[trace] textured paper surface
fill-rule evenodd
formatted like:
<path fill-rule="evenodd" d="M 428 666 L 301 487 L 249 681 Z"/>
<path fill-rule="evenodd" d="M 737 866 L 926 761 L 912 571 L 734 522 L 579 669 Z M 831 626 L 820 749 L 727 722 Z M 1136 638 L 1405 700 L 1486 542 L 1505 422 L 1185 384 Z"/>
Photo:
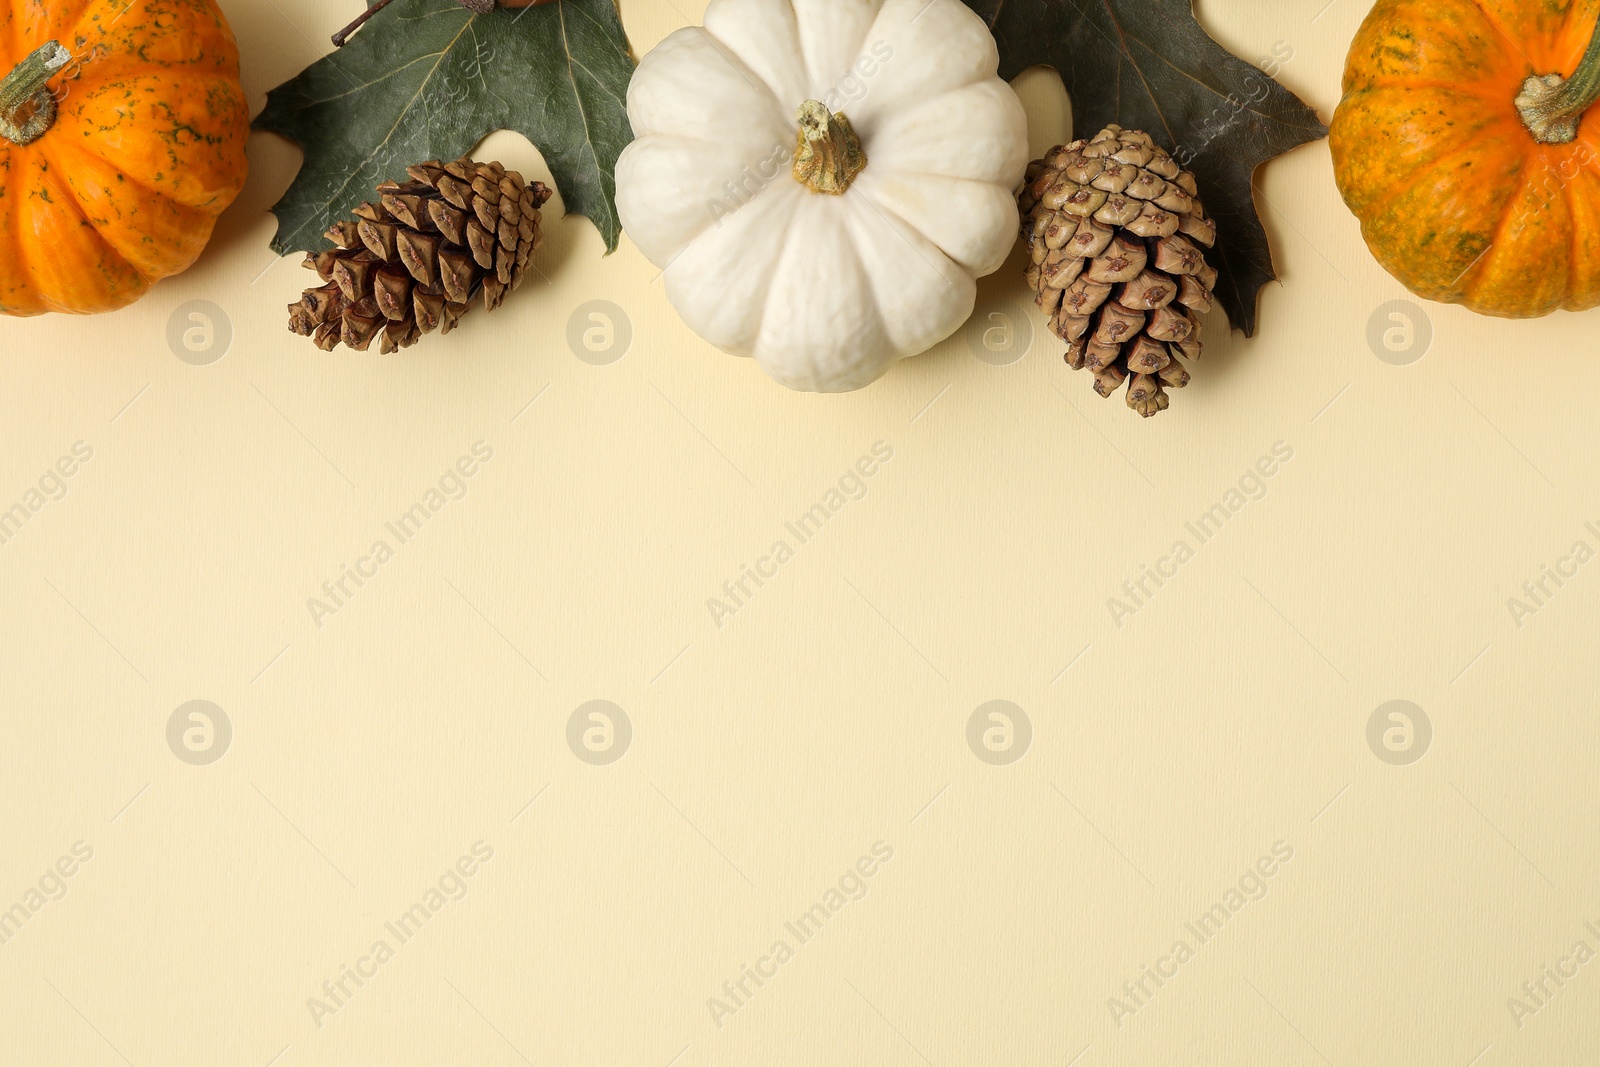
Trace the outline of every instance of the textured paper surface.
<path fill-rule="evenodd" d="M 0 908 L 0 1027 L 6 1064 L 635 1064 L 1324 1064 L 1548 1067 L 1600 1059 L 1593 633 L 1600 588 L 1600 487 L 1586 443 L 1594 315 L 1512 324 L 1415 304 L 1372 262 L 1334 188 L 1325 144 L 1306 147 L 1261 172 L 1259 199 L 1284 281 L 1265 290 L 1260 335 L 1249 343 L 1213 320 L 1193 384 L 1150 422 L 1093 395 L 1027 306 L 1017 263 L 982 285 L 979 326 L 850 397 L 793 396 L 688 334 L 630 243 L 606 260 L 593 226 L 553 210 L 539 278 L 499 311 L 398 357 L 320 352 L 284 331 L 284 308 L 311 276 L 268 252 L 271 204 L 292 178 L 297 151 L 257 136 L 250 184 L 201 264 L 119 315 L 0 322 L 0 506 L 29 512 L 0 548 L 6 742 L 0 749 Z M 1247 62 L 1284 53 L 1280 78 L 1331 119 L 1345 47 L 1367 9 L 1363 0 L 1205 3 L 1205 25 Z M 228 0 L 252 103 L 315 58 L 350 11 L 309 0 Z M 701 0 L 623 0 L 623 16 L 640 54 L 703 12 Z M 1047 78 L 1027 77 L 1036 151 L 1068 132 Z M 479 152 L 550 180 L 530 146 L 498 135 Z M 756 566 L 771 572 L 718 621 L 706 604 Z M 1022 331 L 1026 355 L 1007 366 L 980 342 L 986 329 Z M 823 504 L 805 543 L 786 527 Z M 422 503 L 404 539 L 389 528 Z"/>

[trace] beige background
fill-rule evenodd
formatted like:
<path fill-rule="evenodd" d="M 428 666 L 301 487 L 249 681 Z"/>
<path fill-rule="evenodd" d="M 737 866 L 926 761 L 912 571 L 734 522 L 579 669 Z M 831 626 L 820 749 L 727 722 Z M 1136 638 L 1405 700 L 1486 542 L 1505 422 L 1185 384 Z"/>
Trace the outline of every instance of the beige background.
<path fill-rule="evenodd" d="M 250 184 L 200 266 L 116 316 L 0 323 L 0 505 L 10 506 L 81 440 L 94 455 L 0 552 L 6 741 L 0 748 L 0 908 L 20 901 L 79 840 L 94 854 L 0 951 L 0 1062 L 23 1065 L 676 1064 L 1114 1064 L 1564 1065 L 1600 1058 L 1600 960 L 1518 1028 L 1506 1001 L 1600 925 L 1592 649 L 1600 566 L 1585 567 L 1519 628 L 1506 602 L 1600 521 L 1600 483 L 1588 447 L 1594 315 L 1512 324 L 1430 305 L 1431 349 L 1408 367 L 1381 362 L 1366 339 L 1374 312 L 1405 294 L 1371 261 L 1335 191 L 1325 143 L 1303 148 L 1262 170 L 1258 197 L 1284 283 L 1265 290 L 1256 340 L 1213 326 L 1193 384 L 1148 423 L 1093 395 L 1024 307 L 1018 263 L 982 285 L 983 308 L 1037 334 L 1020 363 L 990 366 L 959 336 L 855 396 L 794 396 L 688 334 L 629 243 L 608 260 L 591 224 L 553 212 L 540 281 L 497 312 L 399 357 L 320 352 L 284 331 L 284 308 L 310 276 L 266 249 L 298 152 L 258 135 Z M 1293 48 L 1280 79 L 1331 119 L 1344 50 L 1368 5 L 1358 0 L 1205 2 L 1204 24 L 1247 60 Z M 318 56 L 353 5 L 301 0 L 223 0 L 242 44 L 251 105 Z M 719 630 L 705 605 L 880 440 L 894 452 L 854 501 Z M 342 608 L 316 625 L 307 605 L 480 440 L 494 458 Z M 480 840 L 494 858 L 320 1028 L 307 1005 Z M 1280 441 L 1294 457 L 1136 613 L 1116 623 L 1107 604 Z M 1279 843 L 1294 857 L 1119 1028 L 1109 1005 Z M 223 708 L 235 735 L 219 763 L 190 767 L 167 747 L 168 717 L 195 698 Z M 598 697 L 625 709 L 632 746 L 609 767 L 582 763 L 565 740 L 573 709 Z M 992 767 L 967 747 L 968 717 L 996 698 L 1023 708 L 1034 736 L 1021 761 Z M 620 305 L 634 333 L 623 359 L 597 367 L 568 349 L 568 317 L 592 299 Z M 1433 724 L 1431 748 L 1409 767 L 1382 762 L 1365 740 L 1375 708 L 1412 700 Z M 168 320 L 191 299 L 218 305 L 234 338 L 220 362 L 193 367 L 168 348 Z M 881 840 L 894 854 L 808 944 L 784 931 Z M 703 0 L 622 0 L 638 52 L 702 13 Z M 795 955 L 718 1026 L 707 1003 L 782 937 Z M 1024 84 L 1039 150 L 1067 135 L 1059 83 L 1029 75 Z M 527 143 L 499 134 L 480 153 L 549 180 Z"/>

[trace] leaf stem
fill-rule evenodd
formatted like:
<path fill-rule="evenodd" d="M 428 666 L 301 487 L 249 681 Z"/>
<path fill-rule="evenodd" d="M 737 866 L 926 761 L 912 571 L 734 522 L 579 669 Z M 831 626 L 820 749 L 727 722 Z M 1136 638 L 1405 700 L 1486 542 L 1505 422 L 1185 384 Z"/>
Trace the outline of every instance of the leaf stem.
<path fill-rule="evenodd" d="M 375 15 L 390 4 L 393 0 L 378 0 L 369 7 L 358 18 L 332 36 L 332 43 L 339 48 L 344 47 L 350 37 Z"/>

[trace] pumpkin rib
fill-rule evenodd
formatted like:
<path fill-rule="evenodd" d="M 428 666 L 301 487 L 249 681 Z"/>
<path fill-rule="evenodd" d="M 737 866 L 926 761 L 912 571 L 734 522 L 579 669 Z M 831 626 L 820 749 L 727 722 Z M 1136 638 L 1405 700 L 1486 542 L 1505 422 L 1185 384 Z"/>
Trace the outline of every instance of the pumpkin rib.
<path fill-rule="evenodd" d="M 1578 281 L 1587 285 L 1585 290 L 1569 292 L 1565 308 L 1570 311 L 1585 311 L 1600 303 L 1600 270 L 1590 269 L 1578 276 Z M 1568 208 L 1573 224 L 1575 254 L 1581 257 L 1582 253 L 1580 242 L 1584 228 L 1579 218 L 1586 219 L 1592 227 L 1597 218 L 1597 213 L 1593 207 L 1581 212 L 1577 208 L 1582 201 L 1585 187 L 1574 181 L 1567 185 Z"/>
<path fill-rule="evenodd" d="M 1455 90 L 1394 87 L 1381 89 L 1363 88 L 1346 95 L 1330 127 L 1330 147 L 1342 195 L 1351 210 L 1362 216 L 1369 211 L 1387 210 L 1435 165 L 1483 143 L 1486 129 L 1497 136 L 1502 118 L 1485 110 L 1481 115 L 1471 106 L 1463 108 Z"/>
<path fill-rule="evenodd" d="M 91 150 L 87 144 L 64 143 L 51 146 L 53 152 L 67 151 L 78 153 L 103 165 L 114 171 L 130 184 L 157 196 L 183 209 L 200 213 L 204 212 L 203 206 L 184 203 L 171 196 L 169 191 L 160 188 L 150 182 L 147 177 L 129 172 L 114 162 Z"/>
<path fill-rule="evenodd" d="M 1580 145 L 1587 150 L 1587 158 L 1581 165 L 1579 173 L 1600 179 L 1600 143 L 1600 130 L 1590 129 L 1586 123 L 1572 145 Z M 1572 179 L 1566 180 L 1563 185 L 1564 193 L 1577 183 L 1577 175 Z M 1578 235 L 1574 233 L 1575 240 Z"/>
<path fill-rule="evenodd" d="M 1481 143 L 1476 141 L 1469 141 L 1434 158 L 1421 166 L 1404 183 L 1390 188 L 1382 200 L 1374 201 L 1364 206 L 1363 210 L 1371 217 L 1375 218 L 1385 213 L 1396 201 L 1410 193 L 1425 179 L 1436 172 L 1442 165 L 1467 152 L 1480 151 L 1483 147 Z"/>
<path fill-rule="evenodd" d="M 1568 43 L 1572 58 L 1570 65 L 1574 65 L 1582 55 L 1594 31 L 1597 17 L 1600 17 L 1600 6 L 1586 10 L 1585 0 L 1574 0 L 1567 16 L 1567 20 L 1560 30 L 1560 38 Z"/>
<path fill-rule="evenodd" d="M 936 70 L 936 77 L 949 76 L 956 80 L 930 86 L 929 71 L 922 71 L 922 85 L 907 84 L 915 99 L 929 99 L 931 94 L 942 96 L 984 83 L 992 77 L 996 57 L 993 37 L 986 27 L 974 22 L 970 10 L 941 8 L 930 16 L 930 33 L 950 34 L 963 33 L 971 39 L 966 46 L 972 50 L 965 54 L 954 51 Z M 892 48 L 897 41 L 904 47 L 906 38 L 917 34 L 916 22 L 931 11 L 925 0 L 885 0 L 858 49 L 857 62 L 868 55 L 867 42 L 888 44 Z M 898 98 L 893 86 L 884 86 L 891 103 L 884 105 L 892 109 L 905 103 L 905 98 Z M 959 26 L 944 27 L 936 22 L 947 13 Z M 870 92 L 860 103 L 872 109 L 873 103 Z M 908 19 L 904 16 L 917 8 L 922 9 Z M 966 65 L 964 70 L 957 69 L 963 59 Z"/>
<path fill-rule="evenodd" d="M 781 245 L 772 261 L 775 266 L 773 270 L 764 272 L 760 280 L 763 288 L 760 298 L 753 303 L 759 303 L 760 309 L 750 334 L 752 341 L 752 356 L 757 348 L 765 330 L 768 317 L 773 314 L 773 303 L 777 299 L 776 286 L 777 265 L 784 263 L 800 226 L 793 225 L 794 217 L 790 217 L 791 224 L 784 232 Z M 760 199 L 759 195 L 752 203 Z M 799 214 L 799 208 L 794 214 Z"/>
<path fill-rule="evenodd" d="M 33 34 L 40 41 L 56 38 L 71 38 L 85 19 L 86 13 L 96 0 L 52 0 L 46 7 L 42 24 L 33 27 Z M 131 8 L 137 0 L 130 0 L 127 6 Z M 63 39 L 62 44 L 70 43 Z"/>
<path fill-rule="evenodd" d="M 1578 295 L 1574 290 L 1574 283 L 1582 257 L 1580 243 L 1582 235 L 1578 221 L 1579 216 L 1574 199 L 1575 181 L 1569 181 L 1562 186 L 1562 198 L 1565 202 L 1569 220 L 1567 292 L 1562 302 L 1563 309 L 1578 310 L 1571 306 L 1573 298 Z"/>
<path fill-rule="evenodd" d="M 635 137 L 666 136 L 707 141 L 736 140 L 748 147 L 754 158 L 780 144 L 792 149 L 798 128 L 792 108 L 785 106 L 738 56 L 729 57 L 715 37 L 701 27 L 688 27 L 674 32 L 642 60 L 629 86 L 630 120 Z M 707 104 L 711 99 L 723 101 L 721 108 Z M 683 68 L 693 68 L 693 77 L 685 76 Z"/>
<path fill-rule="evenodd" d="M 781 353 L 802 358 L 782 369 L 768 367 L 791 387 L 817 392 L 849 390 L 876 380 L 897 357 L 898 343 L 891 330 L 879 293 L 880 275 L 871 268 L 849 214 L 867 201 L 853 194 L 847 198 L 802 194 L 801 205 L 777 261 L 757 340 L 756 359 Z M 767 328 L 776 311 L 802 323 L 818 308 L 828 308 L 830 321 L 855 319 L 860 331 L 848 338 L 828 329 L 818 336 L 810 329 L 797 330 L 780 318 L 770 335 Z M 778 282 L 805 279 L 809 269 L 793 266 L 796 256 L 817 266 L 831 267 L 830 279 L 856 279 L 860 283 L 845 292 L 836 287 L 781 289 Z M 850 315 L 850 296 L 858 300 L 859 315 Z M 877 367 L 861 358 L 861 349 L 871 352 Z M 796 340 L 813 342 L 800 350 L 793 346 Z M 797 235 L 811 238 L 798 246 L 793 238 Z M 779 342 L 776 352 L 761 341 Z M 830 225 L 817 225 L 822 212 Z M 816 238 L 820 238 L 821 256 L 817 251 Z M 773 302 L 784 301 L 776 310 Z M 845 353 L 855 351 L 853 360 Z"/>
<path fill-rule="evenodd" d="M 1505 45 L 1505 33 L 1467 0 L 1446 0 L 1454 11 L 1437 12 L 1438 0 L 1379 0 L 1362 24 L 1351 45 L 1341 85 L 1341 95 L 1349 95 L 1389 77 L 1443 79 L 1453 88 L 1462 83 L 1490 79 L 1507 63 L 1515 62 L 1516 52 Z M 1428 27 L 1424 33 L 1412 32 L 1412 28 Z"/>
<path fill-rule="evenodd" d="M 967 269 L 934 239 L 892 206 L 884 203 L 877 196 L 865 195 L 859 198 L 888 223 L 890 229 L 897 231 L 903 242 L 936 273 L 948 281 L 947 274 L 932 263 L 927 261 L 922 249 L 917 248 L 909 234 L 920 237 L 932 251 L 944 258 L 947 264 L 959 270 Z M 879 303 L 880 315 L 883 309 Z"/>
<path fill-rule="evenodd" d="M 189 231 L 210 233 L 214 228 L 217 218 L 204 210 L 177 201 L 158 188 L 153 187 L 120 170 L 113 165 L 79 146 L 64 143 L 52 146 L 49 156 L 53 164 L 57 164 L 62 153 L 76 153 L 99 163 L 131 185 L 168 205 Z M 67 182 L 68 189 L 85 220 L 123 260 L 149 282 L 153 283 L 187 268 L 193 260 L 177 271 L 167 270 L 152 273 L 140 265 L 137 250 L 124 252 L 121 247 L 121 239 L 105 231 L 94 215 L 99 206 L 85 200 L 74 183 Z M 52 174 L 62 168 L 52 165 Z M 147 208 L 160 205 L 143 205 Z"/>
<path fill-rule="evenodd" d="M 1551 51 L 1559 56 L 1553 66 L 1553 71 L 1568 76 L 1576 67 L 1595 29 L 1597 10 L 1587 10 L 1584 0 L 1569 0 L 1570 5 L 1560 26 L 1552 35 Z"/>
<path fill-rule="evenodd" d="M 1414 89 L 1447 90 L 1481 103 L 1496 103 L 1495 99 L 1475 89 L 1450 81 L 1427 81 L 1410 79 L 1398 76 L 1373 77 L 1347 95 L 1352 95 L 1380 90 L 1409 90 Z"/>
<path fill-rule="evenodd" d="M 785 2 L 770 4 L 763 0 L 722 0 L 707 5 L 702 30 L 713 37 L 750 67 L 779 100 L 804 100 L 808 94 L 809 76 L 799 49 L 798 16 L 792 4 Z"/>
<path fill-rule="evenodd" d="M 801 204 L 807 196 L 796 183 L 774 182 L 759 192 L 745 207 L 727 218 L 725 227 L 711 227 L 661 267 L 670 298 L 697 302 L 700 313 L 713 301 L 719 311 L 731 309 L 736 320 L 730 333 L 728 319 L 717 319 L 714 337 L 702 334 L 716 346 L 749 358 L 755 353 L 774 285 L 772 268 L 783 256 Z M 685 278 L 718 277 L 719 283 L 711 294 L 698 292 L 686 298 L 678 289 Z"/>
<path fill-rule="evenodd" d="M 1528 159 L 1524 156 L 1519 167 L 1514 188 L 1510 189 L 1490 234 L 1489 241 L 1483 253 L 1459 275 L 1452 285 L 1464 297 L 1472 297 L 1472 290 L 1486 266 L 1505 247 L 1499 243 L 1505 227 L 1510 221 L 1527 184 Z M 1471 273 L 1471 281 L 1466 279 Z"/>
<path fill-rule="evenodd" d="M 1573 282 L 1583 280 L 1579 274 L 1580 264 L 1584 262 L 1583 247 L 1584 229 L 1579 220 L 1585 216 L 1593 217 L 1593 211 L 1580 212 L 1580 186 L 1576 174 L 1573 179 L 1565 181 L 1562 186 L 1562 197 L 1566 204 L 1570 224 L 1568 292 L 1562 307 L 1570 311 L 1588 310 L 1600 301 L 1600 287 L 1594 286 L 1595 278 L 1590 277 L 1591 289 L 1584 292 L 1575 291 Z M 1591 142 L 1597 132 L 1586 122 L 1576 142 L 1588 150 L 1588 157 L 1580 173 L 1600 179 L 1600 156 Z M 1582 302 L 1585 296 L 1589 302 Z"/>
<path fill-rule="evenodd" d="M 880 172 L 907 179 L 933 179 L 966 183 L 986 187 L 995 184 L 982 178 L 976 178 L 958 175 L 944 174 L 918 169 L 902 169 L 889 166 L 880 168 Z"/>
<path fill-rule="evenodd" d="M 631 193 L 621 193 L 641 214 L 658 221 L 653 215 L 661 210 L 653 201 L 689 187 L 689 183 L 669 159 L 663 160 L 660 155 L 674 147 L 684 151 L 685 166 L 693 147 L 712 144 L 698 138 L 674 134 L 653 133 L 635 139 L 640 148 L 625 162 L 618 160 L 619 185 L 630 187 L 631 172 L 641 169 L 646 172 L 638 178 L 637 187 L 646 191 L 639 196 L 648 206 L 636 202 Z M 721 225 L 723 217 L 730 217 L 750 207 L 764 188 L 723 216 L 710 212 L 696 213 L 669 255 L 666 243 L 638 223 L 630 233 L 634 244 L 658 267 L 674 260 L 709 231 Z M 779 169 L 770 180 L 775 182 L 789 177 L 784 169 Z M 722 193 L 718 190 L 711 195 L 720 199 Z"/>
<path fill-rule="evenodd" d="M 136 287 L 138 297 L 148 291 L 153 281 L 124 259 L 88 219 L 78 212 L 82 227 L 90 231 L 93 241 L 101 247 L 102 255 L 98 258 L 101 266 L 116 265 L 124 267 L 142 283 Z M 77 196 L 58 175 L 52 163 L 42 172 L 41 180 L 48 184 L 63 205 L 70 203 L 75 211 L 78 206 Z M 40 295 L 41 302 L 52 310 L 77 312 L 78 308 L 61 306 L 54 300 Z M 25 256 L 29 276 L 33 275 L 34 256 Z M 115 303 L 111 307 L 120 307 L 127 303 L 118 296 L 114 296 Z M 57 253 L 55 249 L 41 249 L 53 255 Z M 73 295 L 81 299 L 81 290 Z M 28 242 L 23 242 L 25 253 Z"/>
<path fill-rule="evenodd" d="M 892 206 L 881 202 L 877 197 L 867 196 L 861 198 L 873 212 L 880 216 L 892 229 L 897 231 L 903 242 L 921 257 L 921 252 L 907 234 L 911 234 L 921 238 L 931 250 L 944 258 L 949 265 L 960 269 L 960 265 L 931 237 Z M 926 264 L 943 277 L 945 273 L 930 262 Z"/>
<path fill-rule="evenodd" d="M 1481 0 L 1468 0 L 1471 4 L 1481 15 L 1484 19 L 1499 35 L 1503 43 L 1508 46 L 1526 63 L 1529 70 L 1537 71 L 1537 67 L 1526 53 L 1509 34 L 1496 16 L 1490 13 Z"/>
<path fill-rule="evenodd" d="M 120 261 L 120 256 L 81 210 L 81 205 L 73 189 L 59 174 L 53 158 L 45 154 L 46 165 L 42 172 L 42 180 L 49 185 L 63 209 L 69 204 L 83 225 L 94 233 L 96 239 Z M 142 277 L 145 277 L 131 264 L 126 264 Z"/>
<path fill-rule="evenodd" d="M 150 64 L 136 55 L 119 54 L 111 56 L 103 56 L 82 67 L 70 83 L 73 93 L 89 93 L 102 88 L 109 82 L 148 75 Z M 225 59 L 214 65 L 191 64 L 166 68 L 163 73 L 166 77 L 185 82 L 202 79 L 231 82 L 239 77 L 238 64 L 233 63 L 231 69 Z"/>
<path fill-rule="evenodd" d="M 1006 90 L 992 82 L 968 85 L 901 106 L 895 114 L 870 115 L 856 126 L 869 165 L 899 173 L 918 171 L 936 174 L 942 171 L 957 176 L 1010 185 L 1010 176 L 1026 168 L 1025 151 L 1018 151 L 1019 137 L 1026 135 L 1026 116 Z"/>
<path fill-rule="evenodd" d="M 0 234 L 11 246 L 9 259 L 16 267 L 14 280 L 17 284 L 16 292 L 26 303 L 13 307 L 0 301 L 0 314 L 31 316 L 45 313 L 51 309 L 42 301 L 32 287 L 30 270 L 25 252 L 25 242 L 19 227 L 12 224 L 16 208 L 15 196 L 0 217 Z M 22 156 L 28 149 L 9 147 L 0 148 L 0 163 L 7 164 L 4 173 L 15 174 L 24 170 Z"/>
<path fill-rule="evenodd" d="M 214 25 L 209 25 L 197 18 L 172 20 L 172 5 L 151 0 L 48 0 L 64 8 L 67 3 L 76 3 L 79 11 L 58 10 L 51 13 L 50 19 L 56 30 L 51 33 L 65 44 L 78 39 L 91 43 L 112 43 L 128 47 L 125 55 L 142 56 L 148 29 L 152 27 L 197 33 L 205 37 L 214 37 L 217 44 L 222 45 L 221 58 L 238 70 L 237 42 L 225 19 L 218 14 Z M 163 63 L 172 63 L 172 56 L 167 56 Z M 173 69 L 180 69 L 182 65 L 173 63 Z M 200 4 L 185 4 L 197 8 Z"/>
<path fill-rule="evenodd" d="M 221 87 L 237 106 L 238 129 L 230 129 L 227 118 L 168 106 L 174 132 L 187 129 L 194 139 L 184 144 L 167 143 L 162 151 L 170 158 L 156 169 L 173 178 L 173 188 L 162 193 L 179 204 L 217 214 L 243 190 L 244 167 L 229 164 L 229 156 L 244 157 L 244 143 L 238 132 L 247 128 L 247 107 L 235 81 L 228 76 L 203 74 L 188 78 L 179 84 L 162 75 L 145 74 L 127 81 L 160 90 L 184 101 L 206 100 L 210 89 Z M 116 143 L 100 133 L 97 110 L 106 108 L 112 82 L 79 95 L 77 105 L 63 108 L 54 131 L 61 135 L 78 134 L 71 140 L 107 165 L 131 177 L 134 170 L 127 162 L 107 155 L 105 150 L 121 150 L 136 157 L 140 149 L 163 139 L 168 131 L 133 116 L 135 138 L 122 138 Z"/>
<path fill-rule="evenodd" d="M 870 193 L 853 206 L 854 218 L 850 230 L 863 261 L 875 256 L 878 269 L 867 272 L 883 330 L 902 353 L 926 351 L 970 319 L 976 303 L 976 274 L 948 254 L 938 240 L 896 208 Z M 904 261 L 903 277 L 897 278 L 882 269 L 885 260 Z M 921 305 L 926 313 L 907 314 L 909 306 Z M 900 248 L 910 249 L 914 258 L 905 258 Z M 874 240 L 872 230 L 882 227 Z M 912 277 L 922 278 L 913 284 Z"/>
<path fill-rule="evenodd" d="M 772 85 L 767 78 L 747 64 L 729 45 L 708 29 L 701 27 L 702 35 L 722 58 L 754 88 L 765 92 L 782 105 L 779 88 Z"/>
<path fill-rule="evenodd" d="M 1586 122 L 1581 125 L 1575 144 L 1580 144 L 1586 149 L 1589 157 L 1584 166 L 1600 177 L 1600 122 Z"/>
<path fill-rule="evenodd" d="M 798 5 L 805 0 L 788 0 L 796 16 L 796 47 L 801 60 L 801 68 L 805 76 L 814 82 L 837 78 L 838 71 L 821 74 L 823 58 L 818 52 L 824 49 L 827 38 L 816 33 L 815 22 L 808 22 L 802 17 Z M 853 59 L 860 56 L 885 5 L 881 0 L 863 0 L 868 4 L 877 4 L 871 19 L 862 25 L 859 39 L 837 50 Z M 840 32 L 835 25 L 829 32 Z"/>

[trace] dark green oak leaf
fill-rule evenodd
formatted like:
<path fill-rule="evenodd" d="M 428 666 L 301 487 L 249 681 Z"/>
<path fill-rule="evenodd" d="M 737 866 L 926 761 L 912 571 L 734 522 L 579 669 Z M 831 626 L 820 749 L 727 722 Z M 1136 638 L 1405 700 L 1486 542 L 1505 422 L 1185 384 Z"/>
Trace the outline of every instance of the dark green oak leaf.
<path fill-rule="evenodd" d="M 397 0 L 339 49 L 272 91 L 253 128 L 279 133 L 302 146 L 305 162 L 289 190 L 273 208 L 280 225 L 271 247 L 281 254 L 329 248 L 323 232 L 374 195 L 374 187 L 385 180 L 406 180 L 405 167 L 429 159 L 452 160 L 467 154 L 487 134 L 504 129 L 521 133 L 542 151 L 569 212 L 590 217 L 614 252 L 621 230 L 615 204 L 615 164 L 633 136 L 624 101 L 635 64 L 614 0 L 559 0 L 549 5 L 473 13 L 452 0 Z"/>
<path fill-rule="evenodd" d="M 1034 65 L 1047 65 L 1060 72 L 1071 100 L 1076 135 L 1088 138 L 1109 123 L 1146 131 L 1197 178 L 1201 201 L 1218 226 L 1218 243 L 1206 256 L 1220 274 L 1216 293 L 1234 326 L 1250 336 L 1255 333 L 1259 289 L 1276 278 L 1268 239 L 1256 211 L 1252 177 L 1259 164 L 1328 133 L 1315 112 L 1266 73 L 1293 59 L 1281 50 L 1260 66 L 1238 59 L 1204 33 L 1193 14 L 1192 0 L 965 0 L 990 26 L 999 44 L 1002 76 L 1011 79 Z"/>

